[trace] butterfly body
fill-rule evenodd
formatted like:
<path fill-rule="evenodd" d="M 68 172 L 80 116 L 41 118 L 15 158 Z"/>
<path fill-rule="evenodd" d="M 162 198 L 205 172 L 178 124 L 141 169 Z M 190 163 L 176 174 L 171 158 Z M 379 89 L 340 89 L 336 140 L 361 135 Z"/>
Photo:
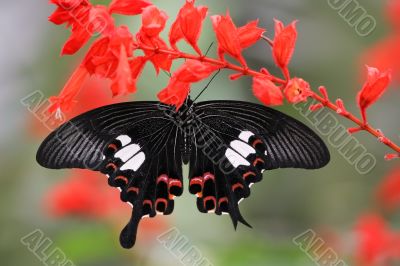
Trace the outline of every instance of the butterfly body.
<path fill-rule="evenodd" d="M 329 160 L 329 152 L 320 138 L 306 126 L 294 119 L 270 108 L 250 103 L 237 101 L 214 101 L 194 103 L 189 99 L 179 110 L 156 102 L 138 102 L 124 103 L 102 107 L 81 115 L 64 124 L 47 138 L 40 147 L 37 156 L 37 161 L 45 167 L 57 169 L 64 168 L 84 168 L 102 172 L 107 175 L 109 185 L 121 189 L 121 200 L 132 205 L 132 218 L 121 233 L 120 240 L 123 247 L 130 248 L 135 244 L 137 227 L 142 217 L 147 216 L 153 217 L 159 214 L 170 215 L 174 208 L 174 200 L 183 193 L 184 182 L 182 174 L 182 164 L 189 164 L 189 174 L 188 178 L 189 192 L 197 196 L 196 203 L 199 211 L 205 213 L 212 212 L 218 215 L 225 213 L 229 214 L 235 227 L 240 222 L 249 226 L 240 213 L 238 204 L 244 198 L 249 197 L 251 185 L 261 181 L 263 171 L 279 168 L 296 168 L 315 169 L 326 165 Z"/>

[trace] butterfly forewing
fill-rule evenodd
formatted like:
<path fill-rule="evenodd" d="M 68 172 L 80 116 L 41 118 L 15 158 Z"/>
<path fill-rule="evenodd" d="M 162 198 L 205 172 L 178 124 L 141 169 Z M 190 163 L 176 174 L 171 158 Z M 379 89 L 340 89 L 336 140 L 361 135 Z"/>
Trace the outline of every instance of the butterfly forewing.
<path fill-rule="evenodd" d="M 307 126 L 295 119 L 276 110 L 260 105 L 247 102 L 237 101 L 210 101 L 199 103 L 197 107 L 198 112 L 202 112 L 205 110 L 213 111 L 217 113 L 216 117 L 223 119 L 226 117 L 234 118 L 236 122 L 246 126 L 249 131 L 263 138 L 268 159 L 266 165 L 268 170 L 279 168 L 293 168 L 316 169 L 323 167 L 330 161 L 330 155 L 328 149 L 320 137 L 316 134 Z"/>

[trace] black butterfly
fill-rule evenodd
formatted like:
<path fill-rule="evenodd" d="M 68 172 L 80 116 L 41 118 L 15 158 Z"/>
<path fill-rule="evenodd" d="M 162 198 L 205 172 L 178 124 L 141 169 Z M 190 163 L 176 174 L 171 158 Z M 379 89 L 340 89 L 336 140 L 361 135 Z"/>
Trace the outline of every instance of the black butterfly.
<path fill-rule="evenodd" d="M 121 189 L 121 201 L 130 203 L 133 207 L 131 219 L 120 235 L 121 245 L 125 248 L 131 248 L 135 244 L 138 224 L 143 216 L 153 217 L 158 213 L 171 214 L 174 207 L 174 198 L 181 195 L 183 191 L 182 162 L 190 165 L 189 176 L 189 192 L 197 195 L 197 207 L 201 213 L 213 212 L 217 214 L 229 213 L 235 228 L 238 222 L 250 226 L 241 215 L 238 206 L 239 202 L 250 195 L 250 186 L 254 183 L 261 181 L 263 171 L 279 168 L 295 168 L 316 169 L 325 166 L 330 160 L 329 151 L 321 139 L 310 129 L 300 122 L 278 111 L 256 104 L 238 101 L 210 101 L 195 103 L 188 98 L 184 106 L 177 111 L 173 107 L 154 102 L 128 102 L 101 107 L 78 116 L 60 127 L 49 135 L 39 148 L 36 160 L 44 167 L 53 169 L 68 168 L 81 168 L 99 171 L 107 175 L 109 185 Z"/>

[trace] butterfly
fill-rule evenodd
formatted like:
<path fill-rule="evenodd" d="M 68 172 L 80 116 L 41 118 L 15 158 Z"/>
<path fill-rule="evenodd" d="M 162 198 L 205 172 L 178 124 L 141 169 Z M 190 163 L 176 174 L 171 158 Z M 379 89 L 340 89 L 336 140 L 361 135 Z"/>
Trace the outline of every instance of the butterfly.
<path fill-rule="evenodd" d="M 108 184 L 119 189 L 121 200 L 132 205 L 131 219 L 120 234 L 120 242 L 123 248 L 132 248 L 135 244 L 139 221 L 146 216 L 153 217 L 159 214 L 169 215 L 173 212 L 175 198 L 183 194 L 183 183 L 182 164 L 189 164 L 189 192 L 197 196 L 196 202 L 198 210 L 203 213 L 229 214 L 235 228 L 239 222 L 250 227 L 240 213 L 239 204 L 242 199 L 249 197 L 251 185 L 262 180 L 262 173 L 266 170 L 281 168 L 294 168 L 317 169 L 326 165 L 330 159 L 329 151 L 323 141 L 309 128 L 297 120 L 271 108 L 252 103 L 240 101 L 214 101 L 194 102 L 189 97 L 179 111 L 174 107 L 151 101 L 121 103 L 101 107 L 82 114 L 63 124 L 44 140 L 37 153 L 37 162 L 44 167 L 53 169 L 72 168 L 88 169 L 101 172 L 108 177 Z"/>

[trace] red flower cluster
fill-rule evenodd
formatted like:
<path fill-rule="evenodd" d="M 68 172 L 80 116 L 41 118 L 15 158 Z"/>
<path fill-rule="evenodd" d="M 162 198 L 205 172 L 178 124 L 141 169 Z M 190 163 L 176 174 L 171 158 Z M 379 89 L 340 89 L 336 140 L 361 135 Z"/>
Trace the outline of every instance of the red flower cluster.
<path fill-rule="evenodd" d="M 357 261 L 360 266 L 369 266 L 388 265 L 395 260 L 400 260 L 400 232 L 394 232 L 389 229 L 383 218 L 378 215 L 370 214 L 371 215 L 366 215 L 360 218 L 355 229 L 357 235 L 358 245 L 356 256 Z"/>
<path fill-rule="evenodd" d="M 389 210 L 393 210 L 396 208 L 400 208 L 400 169 L 399 167 L 394 169 L 385 177 L 383 181 L 380 185 L 377 190 L 377 196 L 378 200 L 385 208 Z"/>
<path fill-rule="evenodd" d="M 400 34 L 399 36 L 400 28 L 400 0 L 391 0 L 387 1 L 386 12 L 385 16 L 391 24 L 392 28 L 388 36 L 378 42 L 364 52 L 361 60 L 363 64 L 372 65 L 380 69 L 392 69 L 393 71 L 395 81 L 398 83 L 400 82 L 400 50 L 398 49 L 400 45 Z"/>
<path fill-rule="evenodd" d="M 101 5 L 93 5 L 87 0 L 50 0 L 58 7 L 49 20 L 57 24 L 65 24 L 72 29 L 72 34 L 63 49 L 63 54 L 73 54 L 84 46 L 92 35 L 100 33 L 89 49 L 82 63 L 73 74 L 59 95 L 49 99 L 53 103 L 48 110 L 61 118 L 61 113 L 70 110 L 77 95 L 89 76 L 96 76 L 111 81 L 112 96 L 124 95 L 136 92 L 136 84 L 147 62 L 151 62 L 157 74 L 162 70 L 170 73 L 173 62 L 181 59 L 185 60 L 172 75 L 167 86 L 158 93 L 159 100 L 165 104 L 174 105 L 179 109 L 190 92 L 192 83 L 202 81 L 219 69 L 228 69 L 236 72 L 229 77 L 234 80 L 244 76 L 250 76 L 254 79 L 252 88 L 255 96 L 265 105 L 282 105 L 285 99 L 292 104 L 305 101 L 311 97 L 319 101 L 310 108 L 314 111 L 325 106 L 357 124 L 357 128 L 348 129 L 352 133 L 364 130 L 377 137 L 383 143 L 397 153 L 387 155 L 388 159 L 400 157 L 400 147 L 388 139 L 379 131 L 370 126 L 367 122 L 366 110 L 377 101 L 386 90 L 391 79 L 391 71 L 381 72 L 375 68 L 368 67 L 368 78 L 357 98 L 362 116 L 362 121 L 347 111 L 342 100 L 338 99 L 335 103 L 330 101 L 324 88 L 320 90 L 322 96 L 312 91 L 309 84 L 301 78 L 292 78 L 288 67 L 294 52 L 297 39 L 296 21 L 285 26 L 281 21 L 275 19 L 275 35 L 273 41 L 263 34 L 267 31 L 258 25 L 258 20 L 251 21 L 243 26 L 237 27 L 227 11 L 226 15 L 214 15 L 210 17 L 218 44 L 218 60 L 204 55 L 198 44 L 208 11 L 207 6 L 195 6 L 195 0 L 186 0 L 169 30 L 168 43 L 160 36 L 167 24 L 168 15 L 147 0 L 113 0 L 108 7 Z M 271 46 L 273 60 L 282 73 L 283 79 L 274 76 L 265 69 L 258 71 L 250 69 L 242 54 L 243 50 L 252 46 L 262 38 Z M 133 35 L 125 25 L 115 25 L 112 14 L 141 15 L 142 20 L 140 30 Z M 185 53 L 178 48 L 178 42 L 183 40 L 194 49 L 195 54 Z M 226 55 L 240 63 L 236 64 L 229 62 Z M 393 17 L 393 23 L 397 25 L 397 19 Z M 395 0 L 397 4 L 400 0 Z"/>
<path fill-rule="evenodd" d="M 161 102 L 171 105 L 175 105 L 178 109 L 181 107 L 189 93 L 191 84 L 192 83 L 200 81 L 206 78 L 212 74 L 212 73 L 220 68 L 219 66 L 194 60 L 187 60 L 172 76 L 170 82 L 167 87 L 160 92 L 158 96 Z"/>
<path fill-rule="evenodd" d="M 119 227 L 126 221 L 128 213 L 122 211 L 128 206 L 120 200 L 119 191 L 110 189 L 107 184 L 105 177 L 94 172 L 85 170 L 72 170 L 71 174 L 63 181 L 59 183 L 48 191 L 44 200 L 44 206 L 48 214 L 57 218 L 66 217 L 77 217 L 89 219 L 94 219 L 111 223 L 111 225 Z M 170 228 L 170 223 L 168 217 L 160 217 L 156 219 L 144 219 L 141 223 L 141 232 L 138 237 L 145 243 L 148 241 L 153 241 L 156 237 Z"/>
<path fill-rule="evenodd" d="M 183 57 L 188 59 L 172 76 L 168 86 L 157 95 L 162 103 L 174 105 L 179 108 L 189 93 L 191 84 L 202 80 L 210 76 L 214 72 L 231 64 L 224 59 L 226 54 L 239 61 L 243 68 L 230 65 L 240 73 L 232 76 L 237 78 L 247 74 L 248 69 L 247 64 L 242 54 L 243 50 L 253 45 L 263 37 L 265 29 L 258 27 L 258 20 L 252 21 L 241 27 L 236 26 L 229 15 L 213 15 L 211 19 L 218 43 L 218 53 L 221 61 L 206 58 L 199 47 L 198 42 L 208 10 L 207 6 L 195 6 L 195 0 L 187 0 L 179 12 L 169 32 L 169 45 L 159 36 L 165 27 L 168 18 L 167 14 L 145 0 L 114 0 L 108 7 L 102 6 L 94 6 L 87 0 L 76 0 L 72 1 L 60 0 L 52 0 L 58 7 L 49 20 L 57 24 L 67 23 L 72 29 L 72 35 L 65 45 L 62 54 L 71 54 L 83 47 L 94 33 L 100 33 L 100 38 L 93 43 L 83 61 L 57 97 L 51 97 L 52 105 L 48 111 L 58 113 L 70 110 L 75 98 L 89 75 L 95 75 L 112 81 L 111 89 L 113 96 L 135 93 L 137 80 L 148 60 L 153 64 L 157 74 L 161 69 L 170 72 L 172 61 Z M 276 20 L 275 38 L 272 44 L 272 49 L 274 60 L 286 77 L 286 81 L 280 80 L 271 75 L 265 70 L 255 77 L 253 89 L 256 96 L 264 103 L 270 105 L 282 104 L 285 95 L 290 103 L 306 100 L 309 95 L 309 85 L 301 79 L 290 80 L 288 65 L 294 51 L 297 34 L 294 22 L 285 28 L 282 22 Z M 126 26 L 116 26 L 111 16 L 115 13 L 129 15 L 135 15 L 142 14 L 142 24 L 139 32 L 133 35 Z M 176 45 L 180 40 L 184 40 L 198 53 L 199 59 L 192 56 L 185 57 Z M 144 52 L 144 56 L 133 55 L 138 48 Z"/>
<path fill-rule="evenodd" d="M 70 110 L 74 99 L 79 92 L 89 74 L 98 76 L 104 78 L 108 78 L 112 80 L 112 92 L 114 96 L 136 91 L 135 82 L 144 65 L 142 58 L 132 58 L 132 52 L 135 46 L 133 38 L 127 27 L 125 26 L 116 27 L 111 15 L 115 13 L 130 15 L 134 15 L 141 14 L 145 8 L 151 5 L 148 1 L 142 0 L 114 0 L 108 7 L 100 5 L 95 7 L 87 0 L 51 0 L 52 3 L 57 5 L 57 9 L 48 19 L 55 24 L 61 24 L 65 23 L 72 28 L 72 34 L 70 38 L 64 46 L 62 54 L 73 54 L 83 47 L 94 33 L 100 33 L 102 37 L 93 44 L 90 49 L 83 62 L 74 73 L 61 92 L 59 96 L 50 98 L 52 105 L 49 109 L 50 112 L 58 112 Z"/>
<path fill-rule="evenodd" d="M 110 190 L 105 179 L 94 172 L 85 170 L 72 170 L 71 175 L 63 182 L 51 188 L 45 199 L 45 205 L 50 214 L 57 216 L 72 215 L 79 215 L 83 217 L 95 217 L 93 218 L 118 215 L 121 211 L 124 204 L 120 201 L 118 191 Z"/>

